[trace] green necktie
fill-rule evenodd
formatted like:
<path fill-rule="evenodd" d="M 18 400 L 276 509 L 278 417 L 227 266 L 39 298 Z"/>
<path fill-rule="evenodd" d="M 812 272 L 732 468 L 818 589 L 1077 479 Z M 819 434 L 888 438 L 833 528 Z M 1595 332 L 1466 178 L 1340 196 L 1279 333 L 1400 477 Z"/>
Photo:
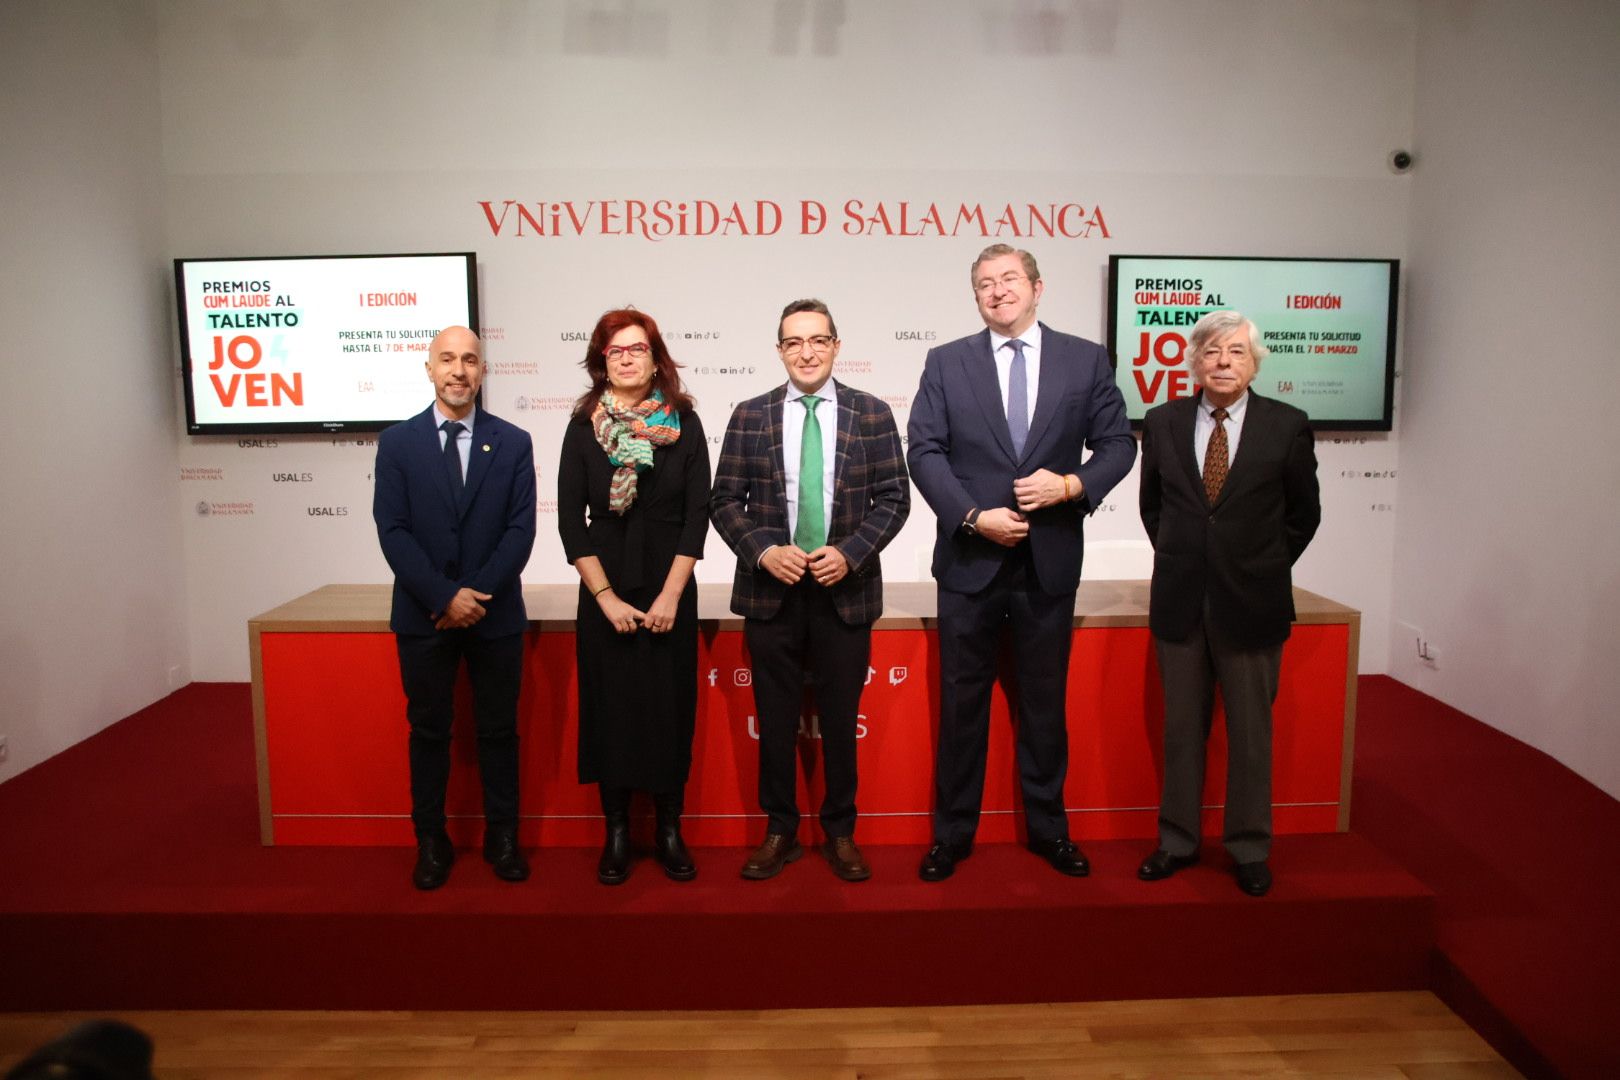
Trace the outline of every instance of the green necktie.
<path fill-rule="evenodd" d="M 826 544 L 826 529 L 822 491 L 823 469 L 823 453 L 821 427 L 814 411 L 821 399 L 813 395 L 805 395 L 800 400 L 805 404 L 806 414 L 802 433 L 798 491 L 798 510 L 794 541 L 797 546 L 808 553 Z"/>

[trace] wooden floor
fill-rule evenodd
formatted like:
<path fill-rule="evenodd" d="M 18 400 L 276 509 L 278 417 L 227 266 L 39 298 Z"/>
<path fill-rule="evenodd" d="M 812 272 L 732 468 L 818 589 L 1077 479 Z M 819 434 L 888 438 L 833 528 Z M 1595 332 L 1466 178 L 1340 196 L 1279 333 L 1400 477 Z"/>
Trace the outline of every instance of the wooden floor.
<path fill-rule="evenodd" d="M 117 1014 L 155 1037 L 157 1080 L 276 1078 L 400 1080 L 455 1077 L 683 1078 L 690 1077 L 865 1080 L 1207 1076 L 1388 1078 L 1481 1080 L 1519 1076 L 1432 994 L 1425 992 L 1172 1000 L 1014 1006 L 659 1013 L 155 1012 Z M 87 1015 L 0 1013 L 0 1069 L 7 1068 L 29 1050 Z"/>

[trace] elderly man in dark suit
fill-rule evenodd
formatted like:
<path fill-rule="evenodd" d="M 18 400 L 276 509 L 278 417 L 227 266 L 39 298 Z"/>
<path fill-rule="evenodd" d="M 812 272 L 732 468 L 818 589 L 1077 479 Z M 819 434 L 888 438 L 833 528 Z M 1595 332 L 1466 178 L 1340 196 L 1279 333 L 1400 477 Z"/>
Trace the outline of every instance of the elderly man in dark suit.
<path fill-rule="evenodd" d="M 422 413 L 387 429 L 378 438 L 373 513 L 384 555 L 395 576 L 391 618 L 407 705 L 413 825 L 419 849 L 412 882 L 420 889 L 435 889 L 447 880 L 455 853 L 444 827 L 455 677 L 465 659 L 473 692 L 478 757 L 486 822 L 483 855 L 501 879 L 522 882 L 530 871 L 518 845 L 518 738 L 516 720 L 526 616 L 519 578 L 535 539 L 536 484 L 529 433 L 475 407 L 485 367 L 478 337 L 465 326 L 442 330 L 431 343 L 426 366 L 437 400 Z"/>
<path fill-rule="evenodd" d="M 937 583 L 941 681 L 939 738 L 936 754 L 934 841 L 919 869 L 924 881 L 944 880 L 971 851 L 982 803 L 991 696 L 1004 634 L 1012 639 L 1015 682 L 1010 696 L 1017 729 L 1017 756 L 1030 848 L 1063 874 L 1085 876 L 1090 864 L 1069 837 L 1064 794 L 1067 765 L 1066 684 L 1076 595 L 1083 552 L 1083 521 L 1130 469 L 1137 449 L 1105 349 L 1037 322 L 1035 310 L 1045 288 L 1033 255 L 1000 243 L 985 249 L 972 264 L 970 280 L 985 330 L 930 350 L 909 419 L 908 463 L 917 488 L 937 514 L 933 569 Z"/>
<path fill-rule="evenodd" d="M 1224 701 L 1229 752 L 1223 835 L 1241 890 L 1262 897 L 1270 888 L 1272 704 L 1277 692 L 1282 650 L 1293 620 L 1291 569 L 1318 529 L 1320 508 L 1313 435 L 1305 412 L 1249 389 L 1267 352 L 1253 323 L 1233 310 L 1203 315 L 1191 332 L 1185 352 L 1201 393 L 1155 407 L 1144 417 L 1140 514 L 1155 551 L 1149 622 L 1156 645 L 1165 702 L 1164 775 L 1158 847 L 1139 867 L 1139 878 L 1157 881 L 1197 862 L 1206 749 L 1217 685 Z"/>
<path fill-rule="evenodd" d="M 831 378 L 840 343 L 829 309 L 819 300 L 799 300 L 786 306 L 779 321 L 777 349 L 788 374 L 787 384 L 736 406 L 725 434 L 711 498 L 711 520 L 738 557 L 730 610 L 745 617 L 744 634 L 751 656 L 759 739 L 759 798 L 768 820 L 765 841 L 746 860 L 740 873 L 747 879 L 770 879 L 799 857 L 795 754 L 807 673 L 818 712 L 826 784 L 820 819 L 826 839 L 822 851 L 837 876 L 848 881 L 865 880 L 871 871 L 854 842 L 858 708 L 869 662 L 871 625 L 883 611 L 880 551 L 897 535 L 909 513 L 910 497 L 897 426 L 886 402 Z"/>

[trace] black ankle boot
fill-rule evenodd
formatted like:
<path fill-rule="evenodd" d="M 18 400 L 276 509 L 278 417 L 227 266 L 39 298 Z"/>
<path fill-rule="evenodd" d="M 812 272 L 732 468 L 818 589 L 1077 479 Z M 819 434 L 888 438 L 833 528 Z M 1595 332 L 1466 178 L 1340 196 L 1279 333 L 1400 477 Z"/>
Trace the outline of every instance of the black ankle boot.
<path fill-rule="evenodd" d="M 676 881 L 689 881 L 696 877 L 697 871 L 680 833 L 680 820 L 683 804 L 682 792 L 654 794 L 656 813 L 655 855 L 667 876 Z"/>
<path fill-rule="evenodd" d="M 598 881 L 606 885 L 616 885 L 628 880 L 631 864 L 631 850 L 629 816 L 630 790 L 602 784 L 599 788 L 606 829 L 605 841 L 597 870 Z"/>

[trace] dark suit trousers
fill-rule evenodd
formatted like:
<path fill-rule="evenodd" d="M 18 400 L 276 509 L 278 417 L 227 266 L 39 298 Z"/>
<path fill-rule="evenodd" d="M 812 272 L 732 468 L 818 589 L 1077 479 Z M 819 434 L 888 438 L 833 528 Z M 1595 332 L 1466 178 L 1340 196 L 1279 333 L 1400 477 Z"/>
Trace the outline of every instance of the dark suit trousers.
<path fill-rule="evenodd" d="M 446 825 L 445 800 L 451 761 L 451 736 L 456 676 L 464 657 L 474 697 L 475 728 L 486 828 L 516 826 L 518 819 L 518 760 L 517 703 L 520 686 L 524 635 L 520 633 L 484 640 L 466 628 L 425 635 L 396 635 L 402 683 L 407 700 L 413 826 L 418 836 L 441 833 Z"/>
<path fill-rule="evenodd" d="M 829 591 L 807 576 L 788 590 L 775 618 L 744 620 L 744 634 L 751 658 L 759 740 L 759 799 L 771 832 L 794 837 L 800 821 L 796 785 L 796 752 L 807 676 L 816 708 L 825 777 L 825 794 L 819 817 L 828 838 L 852 836 L 856 819 L 857 761 L 857 715 L 870 657 L 870 625 L 849 626 L 837 614 Z"/>
<path fill-rule="evenodd" d="M 934 839 L 964 849 L 973 842 L 981 810 L 988 744 L 990 701 L 1004 639 L 1011 639 L 1014 682 L 1009 694 L 1016 731 L 1016 756 L 1030 843 L 1068 838 L 1064 791 L 1067 767 L 1066 686 L 1072 634 L 1075 593 L 1051 596 L 1040 590 L 1024 544 L 1014 550 L 985 591 L 970 595 L 938 589 L 941 686 L 939 739 L 936 754 Z"/>
<path fill-rule="evenodd" d="M 1199 847 L 1207 741 L 1212 726 L 1215 688 L 1219 685 L 1225 709 L 1228 750 L 1228 767 L 1223 822 L 1223 843 L 1238 864 L 1267 859 L 1271 840 L 1271 761 L 1272 705 L 1278 692 L 1282 645 L 1256 649 L 1236 646 L 1212 633 L 1206 601 L 1205 617 L 1185 641 L 1171 642 L 1155 638 L 1165 702 L 1164 783 L 1160 817 L 1160 846 L 1173 855 L 1189 855 Z"/>

